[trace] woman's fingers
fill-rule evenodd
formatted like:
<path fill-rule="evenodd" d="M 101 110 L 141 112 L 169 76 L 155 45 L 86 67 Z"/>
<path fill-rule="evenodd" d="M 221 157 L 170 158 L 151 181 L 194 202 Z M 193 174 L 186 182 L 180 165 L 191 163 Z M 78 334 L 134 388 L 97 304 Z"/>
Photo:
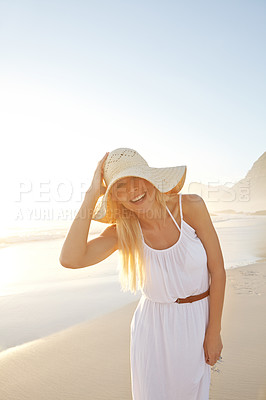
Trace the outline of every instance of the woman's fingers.
<path fill-rule="evenodd" d="M 212 356 L 208 355 L 210 356 L 205 356 L 206 363 L 212 366 L 215 365 L 218 360 L 219 360 L 223 358 L 219 355 Z"/>
<path fill-rule="evenodd" d="M 205 340 L 203 345 L 204 351 L 205 359 L 206 363 L 209 357 L 206 345 Z"/>
<path fill-rule="evenodd" d="M 205 357 L 206 363 L 213 366 L 220 358 L 221 353 L 223 346 L 220 338 L 217 338 L 217 336 L 213 336 L 208 335 L 209 331 L 205 336 L 204 342 L 203 344 Z"/>
<path fill-rule="evenodd" d="M 109 152 L 106 152 L 102 159 L 99 161 L 96 169 L 94 173 L 93 179 L 91 185 L 92 190 L 96 193 L 96 197 L 98 198 L 99 196 L 105 192 L 106 188 L 103 182 L 103 169 L 104 163 L 109 154 Z"/>
<path fill-rule="evenodd" d="M 103 161 L 106 157 L 107 159 L 107 157 L 109 154 L 109 152 L 106 152 L 102 159 Z"/>
<path fill-rule="evenodd" d="M 207 352 L 204 348 L 205 361 L 207 362 L 207 361 L 209 357 Z"/>

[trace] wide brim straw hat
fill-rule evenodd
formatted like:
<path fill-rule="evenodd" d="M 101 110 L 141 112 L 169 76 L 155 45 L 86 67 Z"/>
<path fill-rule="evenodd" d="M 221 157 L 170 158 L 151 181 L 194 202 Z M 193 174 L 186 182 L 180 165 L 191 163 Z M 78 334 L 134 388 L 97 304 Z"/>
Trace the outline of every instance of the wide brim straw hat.
<path fill-rule="evenodd" d="M 105 194 L 99 198 L 95 206 L 92 217 L 92 220 L 109 224 L 115 223 L 117 221 L 111 215 L 108 196 L 112 185 L 120 179 L 123 178 L 132 176 L 142 178 L 148 181 L 152 184 L 162 193 L 170 194 L 171 193 L 178 193 L 182 188 L 185 181 L 187 169 L 186 165 L 177 166 L 173 167 L 157 168 L 150 167 L 144 158 L 135 150 L 128 148 L 118 148 L 109 153 L 105 161 L 103 171 L 103 179 L 107 188 Z"/>

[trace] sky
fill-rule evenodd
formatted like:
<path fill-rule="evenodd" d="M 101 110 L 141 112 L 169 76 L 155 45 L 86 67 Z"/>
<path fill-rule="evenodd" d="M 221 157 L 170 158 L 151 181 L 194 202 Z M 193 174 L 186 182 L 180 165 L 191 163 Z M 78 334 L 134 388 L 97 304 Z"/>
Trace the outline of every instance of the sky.
<path fill-rule="evenodd" d="M 35 1 L 17 0 L 0 1 L 0 129 L 4 144 L 2 148 L 0 165 L 2 173 L 2 217 L 13 218 L 15 201 L 24 206 L 40 202 L 40 185 L 50 191 L 46 198 L 46 203 L 58 202 L 58 193 L 63 194 L 66 181 L 73 189 L 75 205 L 80 206 L 81 190 L 89 187 L 98 162 L 106 152 L 121 147 L 133 148 L 143 156 L 151 167 L 187 166 L 186 182 L 195 182 L 230 185 L 243 178 L 254 163 L 266 149 L 266 81 L 265 77 L 266 63 L 265 43 L 266 35 L 266 2 L 257 0 L 189 1 L 114 0 L 110 1 L 60 0 Z M 21 188 L 28 193 L 20 197 Z"/>

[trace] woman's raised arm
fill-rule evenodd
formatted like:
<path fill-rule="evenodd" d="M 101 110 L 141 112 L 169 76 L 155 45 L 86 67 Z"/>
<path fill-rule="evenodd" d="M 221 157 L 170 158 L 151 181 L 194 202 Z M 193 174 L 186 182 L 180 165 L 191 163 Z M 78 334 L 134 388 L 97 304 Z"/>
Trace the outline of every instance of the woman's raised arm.
<path fill-rule="evenodd" d="M 80 268 L 95 264 L 101 261 L 117 250 L 117 239 L 115 226 L 108 226 L 100 236 L 88 242 L 88 235 L 90 227 L 92 215 L 99 196 L 105 193 L 106 188 L 103 183 L 103 166 L 108 154 L 107 152 L 104 157 L 99 162 L 94 175 L 92 183 L 85 195 L 85 197 L 79 211 L 75 217 L 65 239 L 59 259 L 61 265 L 67 268 Z"/>

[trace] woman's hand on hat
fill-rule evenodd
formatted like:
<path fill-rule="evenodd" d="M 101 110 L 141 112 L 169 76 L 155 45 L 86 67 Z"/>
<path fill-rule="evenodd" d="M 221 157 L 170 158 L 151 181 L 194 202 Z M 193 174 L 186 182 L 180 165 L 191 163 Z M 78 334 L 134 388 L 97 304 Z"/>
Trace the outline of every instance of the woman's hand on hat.
<path fill-rule="evenodd" d="M 89 190 L 94 194 L 97 199 L 101 196 L 106 192 L 106 186 L 103 181 L 103 170 L 105 161 L 108 156 L 109 152 L 107 152 L 104 156 L 98 163 L 97 167 L 94 173 L 93 179 L 90 187 Z"/>

